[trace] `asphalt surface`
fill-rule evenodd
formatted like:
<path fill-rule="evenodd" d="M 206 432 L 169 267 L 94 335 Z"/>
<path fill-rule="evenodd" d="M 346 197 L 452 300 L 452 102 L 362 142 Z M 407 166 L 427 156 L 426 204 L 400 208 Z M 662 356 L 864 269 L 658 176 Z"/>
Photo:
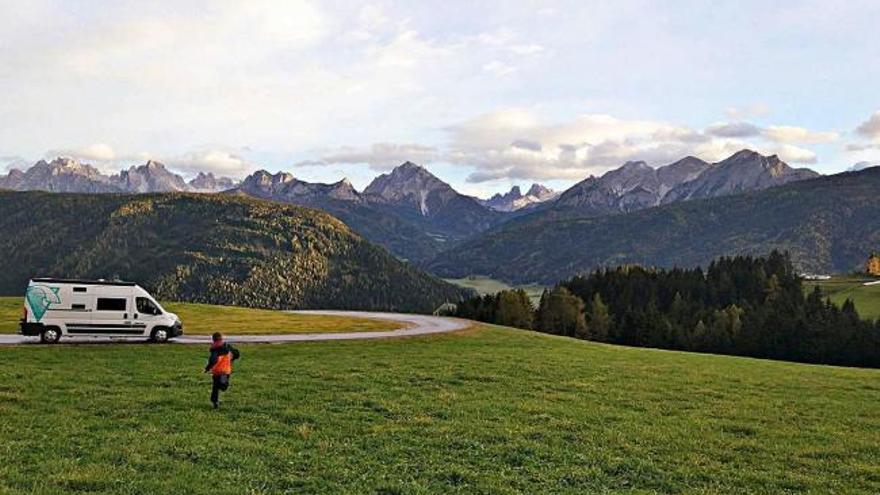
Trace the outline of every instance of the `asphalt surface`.
<path fill-rule="evenodd" d="M 278 343 L 311 341 L 356 340 L 394 338 L 435 334 L 457 331 L 467 327 L 470 322 L 450 318 L 412 314 L 350 311 L 320 310 L 316 311 L 297 311 L 293 313 L 335 316 L 345 316 L 393 321 L 403 323 L 405 328 L 397 330 L 362 332 L 318 333 L 247 335 L 227 335 L 226 340 L 233 343 Z M 133 338 L 63 336 L 59 343 L 106 343 L 143 342 L 143 337 Z M 39 344 L 39 337 L 27 337 L 15 334 L 0 335 L 0 345 Z M 170 341 L 175 344 L 205 344 L 210 342 L 210 335 L 191 336 L 185 335 Z"/>

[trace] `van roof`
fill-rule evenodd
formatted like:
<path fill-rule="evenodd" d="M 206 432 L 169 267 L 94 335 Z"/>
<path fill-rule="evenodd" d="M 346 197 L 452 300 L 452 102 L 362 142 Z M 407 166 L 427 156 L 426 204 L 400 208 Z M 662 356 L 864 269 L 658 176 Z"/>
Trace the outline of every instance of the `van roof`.
<path fill-rule="evenodd" d="M 52 278 L 32 278 L 31 282 L 50 283 L 62 283 L 66 284 L 89 285 L 118 286 L 134 286 L 137 284 L 133 282 L 120 281 L 94 280 L 74 279 Z"/>

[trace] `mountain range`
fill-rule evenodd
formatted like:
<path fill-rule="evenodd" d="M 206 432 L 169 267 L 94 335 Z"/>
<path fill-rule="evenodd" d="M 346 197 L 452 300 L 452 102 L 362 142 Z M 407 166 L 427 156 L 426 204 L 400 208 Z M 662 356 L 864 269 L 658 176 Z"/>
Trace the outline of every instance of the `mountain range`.
<path fill-rule="evenodd" d="M 367 239 L 385 248 L 396 256 L 421 266 L 442 267 L 444 273 L 451 272 L 444 260 L 453 259 L 457 248 L 495 237 L 497 233 L 534 224 L 548 226 L 551 221 L 619 215 L 676 203 L 756 191 L 819 176 L 811 170 L 790 167 L 776 156 L 765 156 L 750 150 L 742 150 L 717 163 L 711 163 L 689 156 L 656 169 L 643 162 L 629 162 L 598 177 L 590 177 L 559 193 L 535 183 L 524 195 L 517 186 L 509 192 L 484 200 L 462 194 L 421 166 L 407 162 L 376 178 L 361 192 L 346 180 L 326 184 L 303 181 L 286 172 L 257 171 L 238 183 L 203 173 L 188 182 L 154 161 L 108 176 L 89 165 L 61 158 L 49 162 L 40 161 L 26 171 L 14 170 L 0 180 L 0 189 L 101 193 L 112 192 L 142 193 L 187 191 L 224 193 L 317 208 L 337 217 Z"/>
<path fill-rule="evenodd" d="M 765 156 L 749 150 L 743 150 L 720 162 L 709 163 L 690 156 L 655 170 L 643 162 L 630 162 L 599 177 L 591 177 L 558 194 L 538 184 L 533 185 L 524 196 L 517 187 L 505 194 L 482 200 L 461 194 L 420 166 L 407 162 L 376 178 L 360 193 L 344 181 L 333 184 L 311 184 L 294 179 L 291 174 L 260 171 L 245 179 L 234 192 L 262 198 L 321 208 L 340 218 L 356 231 L 401 257 L 421 265 L 464 242 L 512 225 L 566 218 L 581 218 L 624 213 L 675 202 L 723 196 L 762 189 L 819 176 L 811 170 L 792 168 L 775 156 Z"/>
<path fill-rule="evenodd" d="M 0 176 L 0 188 L 19 191 L 38 190 L 53 192 L 94 193 L 140 193 L 163 192 L 217 192 L 234 187 L 235 182 L 228 178 L 217 178 L 211 173 L 200 173 L 188 183 L 181 176 L 170 171 L 161 163 L 151 160 L 140 166 L 133 166 L 114 175 L 106 175 L 93 166 L 72 159 L 59 157 L 49 162 L 42 160 L 36 163 L 25 171 L 13 169 L 5 176 Z"/>
<path fill-rule="evenodd" d="M 448 278 L 477 274 L 518 283 L 532 282 L 552 283 L 595 268 L 631 264 L 667 267 L 705 266 L 717 256 L 740 254 L 763 255 L 775 249 L 789 252 L 796 268 L 813 273 L 847 272 L 861 268 L 866 256 L 880 244 L 880 167 L 797 181 L 776 187 L 719 197 L 676 202 L 622 214 L 561 219 L 544 216 L 525 222 L 511 222 L 442 253 L 426 267 L 432 272 Z"/>
<path fill-rule="evenodd" d="M 660 205 L 695 199 L 716 197 L 764 189 L 794 181 L 817 177 L 817 173 L 808 169 L 790 167 L 775 155 L 765 156 L 750 150 L 742 150 L 717 163 L 709 163 L 695 157 L 689 156 L 670 164 L 655 169 L 640 161 L 628 162 L 618 169 L 612 170 L 599 177 L 590 177 L 566 190 L 554 201 L 546 203 L 540 210 L 550 212 L 544 216 L 559 218 L 586 217 L 630 212 Z"/>
<path fill-rule="evenodd" d="M 529 190 L 523 195 L 519 186 L 513 186 L 510 191 L 504 194 L 496 194 L 487 200 L 482 200 L 481 204 L 498 211 L 508 212 L 515 211 L 545 202 L 556 198 L 559 195 L 555 191 L 540 184 L 533 183 Z"/>
<path fill-rule="evenodd" d="M 441 281 L 396 258 L 362 238 L 333 216 L 311 209 L 231 195 L 182 193 L 166 194 L 77 194 L 0 191 L 0 295 L 20 295 L 29 278 L 36 275 L 75 278 L 134 279 L 163 299 L 279 309 L 317 308 L 366 309 L 427 313 L 446 301 L 456 301 L 471 293 Z"/>
<path fill-rule="evenodd" d="M 362 192 L 356 191 L 348 181 L 344 180 L 331 184 L 309 183 L 294 178 L 291 174 L 280 172 L 274 174 L 261 170 L 245 178 L 240 185 L 227 192 L 321 209 L 336 216 L 366 238 L 384 247 L 399 257 L 418 263 L 429 260 L 451 245 L 498 223 L 503 215 L 481 205 L 476 199 L 459 194 L 449 185 L 435 177 L 423 168 L 408 162 L 389 173 L 378 177 Z"/>

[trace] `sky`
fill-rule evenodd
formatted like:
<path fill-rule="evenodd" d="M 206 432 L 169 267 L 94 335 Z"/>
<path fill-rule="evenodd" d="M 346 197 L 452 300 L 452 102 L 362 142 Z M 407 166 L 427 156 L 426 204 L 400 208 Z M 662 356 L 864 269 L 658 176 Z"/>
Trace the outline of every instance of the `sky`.
<path fill-rule="evenodd" d="M 558 189 L 637 159 L 658 167 L 690 154 L 714 162 L 746 147 L 828 174 L 880 161 L 880 2 L 870 1 L 554 1 L 306 1 L 88 1 L 0 0 L 0 171 L 57 156 L 70 156 L 110 171 L 156 159 L 189 177 L 202 170 L 239 178 L 258 169 L 289 171 L 302 180 L 332 182 L 347 176 L 360 189 L 375 176 L 407 160 L 419 163 L 464 193 L 482 196 L 538 181 Z"/>

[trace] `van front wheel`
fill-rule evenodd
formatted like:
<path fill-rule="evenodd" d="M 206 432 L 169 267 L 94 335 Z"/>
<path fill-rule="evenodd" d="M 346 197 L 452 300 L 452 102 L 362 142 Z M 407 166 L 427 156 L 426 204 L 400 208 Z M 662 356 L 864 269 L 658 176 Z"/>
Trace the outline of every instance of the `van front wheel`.
<path fill-rule="evenodd" d="M 153 330 L 151 334 L 151 341 L 157 343 L 163 343 L 167 342 L 169 337 L 169 333 L 167 329 L 162 327 L 160 327 Z"/>
<path fill-rule="evenodd" d="M 61 332 L 59 328 L 55 327 L 47 327 L 41 332 L 40 336 L 41 342 L 45 344 L 53 344 L 58 342 L 61 336 Z"/>

